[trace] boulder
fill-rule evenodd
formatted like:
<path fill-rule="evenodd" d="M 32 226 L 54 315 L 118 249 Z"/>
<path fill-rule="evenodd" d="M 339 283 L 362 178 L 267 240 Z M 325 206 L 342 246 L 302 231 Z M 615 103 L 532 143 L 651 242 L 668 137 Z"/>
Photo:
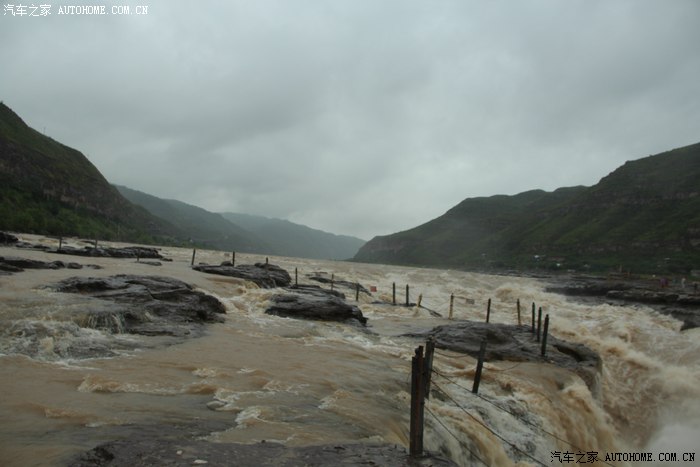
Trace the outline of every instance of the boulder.
<path fill-rule="evenodd" d="M 257 467 L 285 466 L 290 467 L 340 465 L 349 467 L 372 466 L 397 467 L 414 466 L 452 467 L 458 465 L 445 458 L 428 453 L 418 458 L 411 458 L 404 448 L 386 444 L 365 444 L 357 443 L 308 446 L 287 446 L 279 443 L 263 441 L 255 444 L 243 444 L 212 442 L 189 435 L 179 439 L 158 435 L 153 436 L 133 435 L 132 437 L 104 443 L 80 455 L 68 464 L 75 467 L 126 467 L 159 465 L 180 466 L 203 465 L 222 466 Z"/>
<path fill-rule="evenodd" d="M 327 290 L 312 286 L 288 287 L 288 293 L 274 295 L 271 299 L 271 305 L 266 309 L 265 313 L 272 315 L 292 318 L 323 321 L 354 322 L 366 325 L 367 320 L 357 306 L 347 304 L 344 300 L 344 295 L 336 291 Z"/>
<path fill-rule="evenodd" d="M 90 327 L 116 333 L 128 333 L 146 335 L 186 336 L 203 332 L 202 324 L 223 321 L 222 315 L 226 312 L 224 305 L 214 297 L 193 289 L 189 284 L 173 278 L 157 276 L 117 275 L 109 277 L 72 277 L 53 285 L 52 289 L 60 292 L 81 294 L 111 302 L 113 306 L 91 308 L 80 324 L 84 327 Z"/>
<path fill-rule="evenodd" d="M 53 253 L 92 257 L 127 258 L 164 259 L 156 248 L 136 246 L 131 246 L 118 248 L 108 247 L 100 247 L 96 248 L 87 246 L 82 248 L 78 248 L 67 246 L 63 246 L 57 250 L 52 250 Z"/>
<path fill-rule="evenodd" d="M 512 361 L 547 362 L 574 371 L 583 379 L 594 394 L 599 392 L 599 378 L 602 367 L 602 360 L 598 354 L 584 345 L 561 340 L 550 334 L 547 338 L 547 349 L 545 358 L 541 356 L 541 343 L 537 341 L 529 326 L 521 326 L 498 323 L 489 323 L 465 321 L 452 324 L 438 326 L 427 332 L 405 334 L 410 337 L 434 338 L 436 347 L 467 354 L 477 359 L 482 339 L 487 339 L 485 361 Z"/>
<path fill-rule="evenodd" d="M 193 269 L 201 272 L 239 278 L 253 282 L 262 288 L 266 288 L 287 287 L 291 282 L 291 278 L 287 271 L 280 267 L 272 264 L 262 263 L 257 263 L 253 265 L 247 265 L 231 266 L 230 263 L 219 265 L 201 265 L 193 266 Z"/>
<path fill-rule="evenodd" d="M 82 265 L 75 263 L 70 263 L 66 264 L 61 261 L 46 262 L 37 260 L 14 257 L 0 257 L 0 270 L 8 272 L 20 272 L 26 269 L 61 269 L 65 268 L 76 269 L 81 269 Z"/>
<path fill-rule="evenodd" d="M 16 236 L 0 231 L 0 244 L 16 244 L 19 240 Z"/>

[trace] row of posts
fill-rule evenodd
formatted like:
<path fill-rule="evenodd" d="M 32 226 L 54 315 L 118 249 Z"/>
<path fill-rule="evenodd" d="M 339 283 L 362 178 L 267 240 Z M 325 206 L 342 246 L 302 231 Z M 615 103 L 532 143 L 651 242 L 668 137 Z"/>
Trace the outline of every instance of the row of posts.
<path fill-rule="evenodd" d="M 536 335 L 536 341 L 542 343 L 541 352 L 542 357 L 546 355 L 546 346 L 549 323 L 549 314 L 546 315 L 544 321 L 544 328 L 542 328 L 542 308 L 539 307 L 537 315 L 537 321 L 535 321 L 535 312 L 536 306 L 534 302 L 532 304 L 532 321 L 531 325 L 532 333 Z M 449 312 L 448 319 L 453 319 L 454 299 L 454 292 L 450 296 Z M 490 297 L 487 302 L 486 319 L 486 323 L 490 323 L 491 307 L 492 301 Z M 521 308 L 520 299 L 516 301 L 517 313 L 517 319 L 519 327 L 522 323 L 521 318 Z M 409 296 L 410 286 L 406 283 L 405 290 L 405 305 L 410 306 Z M 396 306 L 396 283 L 392 282 L 392 304 Z M 359 301 L 360 286 L 359 281 L 356 285 L 355 301 Z M 191 265 L 194 265 L 196 254 L 196 249 L 193 249 L 191 263 Z M 298 268 L 295 268 L 295 286 L 298 286 Z M 235 258 L 236 254 L 233 250 L 232 255 L 231 265 L 235 267 Z M 334 273 L 331 276 L 331 290 L 334 290 Z M 422 299 L 420 294 L 417 304 L 420 308 Z M 269 258 L 266 258 L 266 265 L 269 265 Z"/>

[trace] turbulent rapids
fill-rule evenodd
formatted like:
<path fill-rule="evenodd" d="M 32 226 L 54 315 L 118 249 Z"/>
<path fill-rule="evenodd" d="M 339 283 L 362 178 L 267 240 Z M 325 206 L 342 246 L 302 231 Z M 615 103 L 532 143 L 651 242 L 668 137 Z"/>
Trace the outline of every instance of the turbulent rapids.
<path fill-rule="evenodd" d="M 350 455 L 381 456 L 369 446 L 388 445 L 403 453 L 408 445 L 411 356 L 424 334 L 438 326 L 467 321 L 484 321 L 487 300 L 492 298 L 491 323 L 517 325 L 516 302 L 535 303 L 551 316 L 550 332 L 556 339 L 591 349 L 601 359 L 595 386 L 575 371 L 543 361 L 487 360 L 478 395 L 471 394 L 476 359 L 453 349 L 439 349 L 435 356 L 432 393 L 426 404 L 425 449 L 461 465 L 634 465 L 649 453 L 655 461 L 638 465 L 664 465 L 662 454 L 675 454 L 678 461 L 690 460 L 700 434 L 700 330 L 680 330 L 682 323 L 649 307 L 573 301 L 545 290 L 545 284 L 532 278 L 277 257 L 268 260 L 293 276 L 296 269 L 299 284 L 330 289 L 329 277 L 334 277 L 333 287 L 366 322 L 303 320 L 266 313 L 279 298 L 279 288 L 263 288 L 243 278 L 209 274 L 190 268 L 191 250 L 164 247 L 159 254 L 173 261 L 150 263 L 127 258 L 72 258 L 77 263 L 95 267 L 35 269 L 0 276 L 0 415 L 0 463 L 6 466 L 69 465 L 100 444 L 127 439 L 134 447 L 152 438 L 173 456 L 218 466 L 216 447 L 236 442 L 259 448 L 265 440 L 267 455 L 309 455 L 308 446 L 365 444 L 368 450 Z M 59 290 L 71 277 L 102 279 L 133 276 L 174 278 L 178 290 L 191 286 L 194 296 L 208 296 L 222 305 L 221 314 L 197 324 L 184 314 L 176 323 L 163 323 L 161 309 L 131 308 L 108 297 Z M 0 247 L 0 255 L 50 262 L 65 258 L 46 251 Z M 197 262 L 217 265 L 232 259 L 229 252 L 197 251 Z M 403 305 L 403 286 L 410 284 L 410 306 L 392 306 L 392 283 L 397 284 L 397 303 Z M 236 254 L 236 263 L 264 263 L 265 257 Z M 29 241 L 56 247 L 54 240 L 25 236 Z M 319 466 L 334 453 L 317 453 Z M 455 296 L 452 322 L 448 318 L 451 294 Z M 255 460 L 260 450 L 244 454 Z"/>

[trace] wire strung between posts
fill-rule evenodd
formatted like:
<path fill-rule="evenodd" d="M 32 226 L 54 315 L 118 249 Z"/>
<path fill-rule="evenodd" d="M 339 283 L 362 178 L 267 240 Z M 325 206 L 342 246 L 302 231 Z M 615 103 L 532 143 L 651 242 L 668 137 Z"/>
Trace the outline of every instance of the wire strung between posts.
<path fill-rule="evenodd" d="M 462 443 L 460 439 L 432 412 L 428 406 L 425 406 L 425 408 L 441 426 L 461 444 Z M 470 449 L 468 445 L 465 444 L 466 449 L 468 450 L 471 455 L 483 464 L 488 467 L 489 467 L 489 464 L 479 457 L 475 452 Z"/>
<path fill-rule="evenodd" d="M 482 426 L 495 436 L 504 442 L 523 455 L 529 458 L 534 462 L 544 467 L 547 467 L 547 464 L 545 464 L 521 449 L 519 447 L 512 443 L 489 427 L 470 413 L 463 407 L 442 388 L 436 383 L 432 382 L 437 388 L 441 390 L 444 395 L 449 399 L 460 409 L 468 416 L 476 422 Z"/>
<path fill-rule="evenodd" d="M 522 422 L 535 428 L 559 441 L 564 443 L 574 448 L 580 452 L 584 452 L 585 450 L 570 442 L 562 438 L 529 421 L 520 417 L 512 412 L 489 399 L 480 394 L 474 394 L 467 388 L 461 385 L 445 375 L 433 368 L 433 372 L 445 379 L 449 382 L 459 387 L 469 393 L 489 403 L 495 407 L 509 414 Z M 597 460 L 613 467 L 615 465 L 600 459 Z M 551 404 L 551 400 L 547 399 Z"/>

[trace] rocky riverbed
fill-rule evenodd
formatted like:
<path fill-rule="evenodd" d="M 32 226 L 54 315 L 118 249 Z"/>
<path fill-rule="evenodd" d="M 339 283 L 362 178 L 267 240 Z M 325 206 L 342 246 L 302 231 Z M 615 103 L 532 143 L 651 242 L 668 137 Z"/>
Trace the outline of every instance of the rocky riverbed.
<path fill-rule="evenodd" d="M 695 284 L 689 281 L 682 285 L 676 284 L 667 285 L 663 278 L 644 279 L 620 277 L 606 278 L 590 276 L 568 276 L 549 279 L 550 285 L 546 287 L 546 291 L 563 294 L 582 301 L 605 303 L 623 306 L 634 304 L 644 304 L 664 314 L 670 315 L 683 322 L 681 330 L 685 330 L 700 327 L 700 293 L 695 289 Z"/>

